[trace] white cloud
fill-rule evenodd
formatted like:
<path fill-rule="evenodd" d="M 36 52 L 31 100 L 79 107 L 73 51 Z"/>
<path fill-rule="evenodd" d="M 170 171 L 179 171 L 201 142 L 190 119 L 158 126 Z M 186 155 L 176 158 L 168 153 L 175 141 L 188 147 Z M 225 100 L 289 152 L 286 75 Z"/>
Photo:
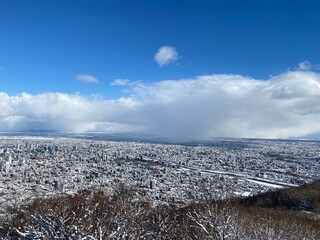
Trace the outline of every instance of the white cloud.
<path fill-rule="evenodd" d="M 136 104 L 133 100 L 121 98 L 114 100 L 105 100 L 97 98 L 90 99 L 79 95 L 73 95 L 61 93 L 47 93 L 35 95 L 24 93 L 17 96 L 11 96 L 2 92 L 0 95 L 0 131 L 15 131 L 41 129 L 42 130 L 73 131 L 77 132 L 90 131 L 129 131 L 139 128 L 119 121 L 118 120 L 123 118 Z"/>
<path fill-rule="evenodd" d="M 125 86 L 129 84 L 130 82 L 130 80 L 128 79 L 116 79 L 110 83 L 112 84 L 110 85 L 115 86 Z"/>
<path fill-rule="evenodd" d="M 168 137 L 195 138 L 203 138 L 216 136 L 278 138 L 296 137 L 320 133 L 320 74 L 312 72 L 292 71 L 275 76 L 267 80 L 257 80 L 238 75 L 208 75 L 187 79 L 161 81 L 148 84 L 139 83 L 131 86 L 132 98 L 122 98 L 111 100 L 107 100 L 100 98 L 88 98 L 75 94 L 49 93 L 34 95 L 23 93 L 17 96 L 10 96 L 5 93 L 0 93 L 0 131 L 14 131 L 35 129 L 65 131 L 71 131 L 142 132 Z"/>
<path fill-rule="evenodd" d="M 311 73 L 291 72 L 277 76 L 266 81 L 261 81 L 234 75 L 212 75 L 177 81 L 165 81 L 153 84 L 142 90 L 141 94 L 148 100 L 149 108 L 150 123 L 153 130 L 159 129 L 159 134 L 185 137 L 233 136 L 242 137 L 263 137 L 272 138 L 301 136 L 315 132 L 320 132 L 319 120 L 320 122 L 320 81 L 320 75 Z"/>
<path fill-rule="evenodd" d="M 165 65 L 167 65 L 176 61 L 178 61 L 177 60 L 179 56 L 175 48 L 170 46 L 163 46 L 159 48 L 157 53 L 155 54 L 154 59 L 158 64 L 161 67 Z"/>
<path fill-rule="evenodd" d="M 91 83 L 95 83 L 99 82 L 99 80 L 91 75 L 85 74 L 79 74 L 76 76 L 76 80 L 78 80 L 84 82 Z"/>
<path fill-rule="evenodd" d="M 312 64 L 308 61 L 302 61 L 304 62 L 300 62 L 298 66 L 297 70 L 302 71 L 307 71 L 320 70 L 320 64 Z"/>
<path fill-rule="evenodd" d="M 300 62 L 298 66 L 298 70 L 303 71 L 309 71 L 311 69 L 311 65 L 310 62 L 306 61 L 302 61 L 304 62 Z"/>

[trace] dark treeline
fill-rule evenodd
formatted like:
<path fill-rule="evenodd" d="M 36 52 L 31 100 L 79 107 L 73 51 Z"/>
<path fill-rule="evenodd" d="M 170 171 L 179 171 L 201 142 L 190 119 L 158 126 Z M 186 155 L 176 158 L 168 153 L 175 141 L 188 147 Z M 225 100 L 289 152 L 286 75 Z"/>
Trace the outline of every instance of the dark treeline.
<path fill-rule="evenodd" d="M 240 204 L 246 206 L 254 206 L 268 208 L 286 209 L 299 210 L 311 211 L 314 213 L 320 214 L 320 180 L 312 183 L 308 184 L 295 188 L 289 188 L 273 191 L 268 192 L 254 196 L 235 200 Z"/>
<path fill-rule="evenodd" d="M 7 239 L 320 239 L 319 201 L 320 193 L 320 182 L 316 182 L 296 188 L 284 189 L 266 193 L 257 196 L 240 199 L 230 199 L 218 202 L 206 201 L 199 203 L 192 203 L 183 207 L 178 207 L 174 205 L 165 205 L 155 206 L 151 203 L 140 201 L 135 190 L 121 185 L 116 189 L 114 195 L 109 196 L 100 191 L 88 196 L 81 194 L 70 196 L 59 196 L 42 199 L 35 199 L 30 203 L 8 209 L 6 215 L 1 218 L 0 239 Z"/>

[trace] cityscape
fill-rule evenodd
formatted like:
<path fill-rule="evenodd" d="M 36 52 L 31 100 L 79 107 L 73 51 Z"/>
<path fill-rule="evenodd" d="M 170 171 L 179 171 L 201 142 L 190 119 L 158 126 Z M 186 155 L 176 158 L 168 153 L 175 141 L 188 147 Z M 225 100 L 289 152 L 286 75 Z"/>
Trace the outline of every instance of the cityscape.
<path fill-rule="evenodd" d="M 175 204 L 179 206 L 183 206 L 191 202 L 219 199 L 230 197 L 248 197 L 274 189 L 297 186 L 317 180 L 320 176 L 320 142 L 314 141 L 280 140 L 229 139 L 213 141 L 209 144 L 189 145 L 131 142 L 101 141 L 75 138 L 55 137 L 1 136 L 0 145 L 1 198 L 2 206 L 28 202 L 33 199 L 41 197 L 48 197 L 59 194 L 70 195 L 81 193 L 89 195 L 99 190 L 112 194 L 119 184 L 124 184 L 135 189 L 141 200 L 150 201 L 154 204 Z"/>

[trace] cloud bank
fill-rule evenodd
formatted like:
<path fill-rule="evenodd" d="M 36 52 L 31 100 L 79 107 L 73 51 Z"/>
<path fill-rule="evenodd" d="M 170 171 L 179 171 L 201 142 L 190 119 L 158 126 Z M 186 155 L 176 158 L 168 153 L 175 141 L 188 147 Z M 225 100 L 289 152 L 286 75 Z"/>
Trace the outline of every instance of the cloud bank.
<path fill-rule="evenodd" d="M 15 96 L 10 96 L 4 92 L 0 93 L 0 131 L 45 130 L 67 131 L 76 132 L 97 131 L 117 133 L 122 132 L 145 133 L 154 134 L 159 136 L 179 138 L 236 137 L 282 138 L 303 136 L 320 133 L 320 74 L 312 72 L 298 71 L 291 71 L 273 77 L 267 80 L 258 80 L 238 75 L 206 75 L 188 79 L 160 81 L 148 84 L 140 83 L 131 87 L 130 91 L 131 97 L 110 100 L 90 98 L 75 94 L 49 93 L 34 95 L 25 93 Z"/>
<path fill-rule="evenodd" d="M 165 65 L 167 65 L 176 61 L 178 61 L 177 60 L 179 56 L 175 48 L 171 46 L 163 46 L 159 48 L 157 53 L 155 54 L 154 59 L 158 64 L 161 67 Z"/>

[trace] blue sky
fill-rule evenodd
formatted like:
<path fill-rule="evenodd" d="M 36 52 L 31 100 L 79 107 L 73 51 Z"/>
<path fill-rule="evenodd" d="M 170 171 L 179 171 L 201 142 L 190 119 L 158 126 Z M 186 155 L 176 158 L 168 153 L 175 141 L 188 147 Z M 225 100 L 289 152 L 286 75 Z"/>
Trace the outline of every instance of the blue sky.
<path fill-rule="evenodd" d="M 120 1 L 58 0 L 52 1 L 32 0 L 28 1 L 20 0 L 8 1 L 0 1 L 0 65 L 2 69 L 0 73 L 0 89 L 11 94 L 17 94 L 21 92 L 38 93 L 55 91 L 71 93 L 78 92 L 85 95 L 98 94 L 113 98 L 121 95 L 120 89 L 108 85 L 115 79 L 121 78 L 151 82 L 167 79 L 178 79 L 213 73 L 238 74 L 264 79 L 296 67 L 298 63 L 307 60 L 313 63 L 319 63 L 320 49 L 318 45 L 320 38 L 320 18 L 318 1 L 236 1 L 182 1 L 162 0 Z M 152 58 L 163 44 L 175 47 L 180 57 L 175 63 L 160 68 Z M 100 80 L 100 84 L 85 84 L 74 79 L 77 74 L 89 74 Z"/>
<path fill-rule="evenodd" d="M 320 91 L 319 58 L 320 26 L 319 1 L 311 0 L 264 1 L 234 0 L 215 1 L 145 0 L 105 0 L 57 0 L 53 1 L 33 0 L 0 0 L 0 111 L 1 131 L 13 130 L 38 129 L 73 131 L 144 131 L 157 134 L 182 135 L 192 129 L 188 136 L 203 136 L 280 137 L 303 136 L 320 132 L 317 126 L 320 119 L 319 101 Z M 236 123 L 245 130 L 240 131 L 231 127 Z M 54 123 L 57 119 L 61 120 L 61 126 Z M 253 98 L 257 99 L 255 106 L 251 103 Z"/>

